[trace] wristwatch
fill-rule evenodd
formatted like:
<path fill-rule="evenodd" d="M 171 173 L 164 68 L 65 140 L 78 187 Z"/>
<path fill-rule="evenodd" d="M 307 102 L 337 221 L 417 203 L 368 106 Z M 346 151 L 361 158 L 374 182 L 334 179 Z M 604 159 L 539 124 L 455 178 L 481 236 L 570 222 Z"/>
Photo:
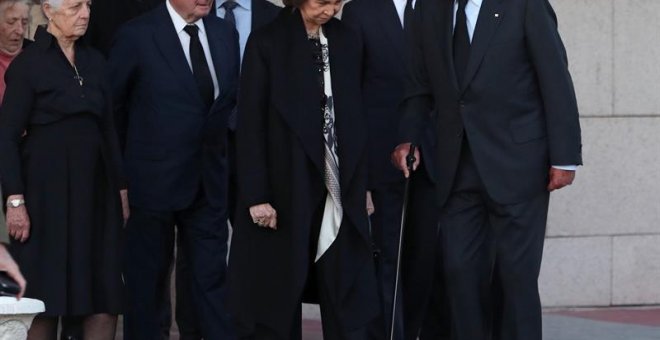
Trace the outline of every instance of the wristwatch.
<path fill-rule="evenodd" d="M 7 205 L 8 208 L 17 208 L 20 206 L 25 204 L 25 200 L 21 199 L 11 199 L 13 200 L 8 200 Z"/>

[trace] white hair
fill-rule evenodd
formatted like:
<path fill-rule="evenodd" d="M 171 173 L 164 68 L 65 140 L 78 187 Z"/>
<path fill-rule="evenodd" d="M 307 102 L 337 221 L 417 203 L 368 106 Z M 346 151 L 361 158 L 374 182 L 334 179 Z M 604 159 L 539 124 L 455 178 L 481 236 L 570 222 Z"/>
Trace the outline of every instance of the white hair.
<path fill-rule="evenodd" d="M 18 4 L 22 4 L 27 6 L 31 6 L 31 0 L 0 0 L 0 13 L 4 13 L 5 10 L 9 9 Z"/>
<path fill-rule="evenodd" d="M 10 5 L 21 4 L 28 5 L 28 6 L 32 5 L 32 1 L 30 0 L 0 0 L 0 5 L 7 3 L 12 4 Z"/>
<path fill-rule="evenodd" d="M 63 2 L 63 0 L 42 0 L 42 5 L 46 3 L 47 3 L 53 8 L 57 10 L 58 9 L 59 9 Z"/>

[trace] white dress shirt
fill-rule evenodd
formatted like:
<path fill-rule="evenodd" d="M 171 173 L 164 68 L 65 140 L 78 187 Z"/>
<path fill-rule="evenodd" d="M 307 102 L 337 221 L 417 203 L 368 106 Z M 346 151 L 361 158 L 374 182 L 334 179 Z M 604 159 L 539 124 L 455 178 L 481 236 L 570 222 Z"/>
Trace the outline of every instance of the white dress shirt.
<path fill-rule="evenodd" d="M 465 11 L 467 20 L 467 25 L 470 42 L 472 39 L 478 18 L 479 13 L 483 0 L 468 0 Z M 456 0 L 454 3 L 454 28 L 456 21 L 456 13 L 458 10 L 458 1 Z"/>
<path fill-rule="evenodd" d="M 393 0 L 398 15 L 402 26 L 404 25 L 404 15 L 405 7 L 407 3 L 407 0 Z M 413 9 L 414 9 L 416 2 L 416 0 L 412 0 L 412 5 Z"/>
<path fill-rule="evenodd" d="M 465 11 L 467 22 L 467 27 L 470 41 L 472 41 L 473 36 L 477 22 L 480 10 L 483 0 L 468 0 L 466 6 Z M 562 170 L 576 171 L 578 165 L 553 165 L 552 167 Z M 458 10 L 458 2 L 459 1 L 455 0 L 454 5 L 454 28 L 456 21 L 456 14 Z"/>
<path fill-rule="evenodd" d="M 225 10 L 221 5 L 228 1 L 234 1 L 237 5 L 233 11 L 236 23 L 236 28 L 239 34 L 240 56 L 242 60 L 247 40 L 251 32 L 252 18 L 251 6 L 253 1 L 249 0 L 216 0 L 215 4 L 216 8 L 216 13 L 218 17 L 223 18 L 225 17 Z"/>
<path fill-rule="evenodd" d="M 166 2 L 166 6 L 174 25 L 175 30 L 178 36 L 187 61 L 192 73 L 192 66 L 190 54 L 190 35 L 183 30 L 188 24 L 176 11 L 172 6 L 169 0 Z M 219 95 L 219 85 L 212 59 L 212 58 L 204 24 L 202 19 L 200 19 L 195 22 L 190 24 L 195 24 L 199 29 L 198 34 L 212 78 L 214 89 L 214 99 Z"/>

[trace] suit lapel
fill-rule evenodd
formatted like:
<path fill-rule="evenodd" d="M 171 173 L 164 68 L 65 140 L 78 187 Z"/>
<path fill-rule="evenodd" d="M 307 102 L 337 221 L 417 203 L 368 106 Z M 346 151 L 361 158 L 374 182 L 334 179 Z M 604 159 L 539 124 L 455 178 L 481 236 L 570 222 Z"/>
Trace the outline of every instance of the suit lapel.
<path fill-rule="evenodd" d="M 252 14 L 251 27 L 251 31 L 253 31 L 266 23 L 264 18 L 263 11 L 263 5 L 260 1 L 256 1 L 252 0 L 252 11 L 251 16 Z"/>
<path fill-rule="evenodd" d="M 441 48 L 443 55 L 444 53 L 445 66 L 451 82 L 458 93 L 459 86 L 455 71 L 455 68 L 453 58 L 453 31 L 454 9 L 454 0 L 443 0 L 441 1 L 435 1 L 436 6 L 439 6 L 438 11 L 441 14 L 433 17 L 436 21 L 435 26 L 439 33 L 438 37 L 441 42 Z"/>
<path fill-rule="evenodd" d="M 354 173 L 363 154 L 363 149 L 366 142 L 364 131 L 366 131 L 363 121 L 357 116 L 353 116 L 349 113 L 356 111 L 347 99 L 355 97 L 355 94 L 346 92 L 350 87 L 345 85 L 352 83 L 351 79 L 354 75 L 341 72 L 341 65 L 350 65 L 352 60 L 347 60 L 345 51 L 351 51 L 351 46 L 347 45 L 345 41 L 337 30 L 336 23 L 331 21 L 324 26 L 325 32 L 328 39 L 328 44 L 333 95 L 335 110 L 335 119 L 339 145 L 338 152 L 340 167 L 340 184 L 343 192 L 347 192 L 351 183 Z"/>
<path fill-rule="evenodd" d="M 209 16 L 217 16 L 217 10 L 218 2 L 220 1 L 214 1 L 213 4 L 213 6 L 211 6 L 211 9 L 209 13 Z"/>
<path fill-rule="evenodd" d="M 471 45 L 470 56 L 466 69 L 464 82 L 461 87 L 461 92 L 465 91 L 472 79 L 475 75 L 488 48 L 489 44 L 497 29 L 502 18 L 501 6 L 503 0 L 483 0 L 482 6 L 480 10 Z"/>
<path fill-rule="evenodd" d="M 291 86 L 290 92 L 287 93 L 283 109 L 281 113 L 294 132 L 300 139 L 306 153 L 321 174 L 323 170 L 322 118 L 319 105 L 320 97 L 316 67 L 313 62 L 311 46 L 308 41 L 300 13 L 296 11 L 289 13 L 281 13 L 289 31 L 281 46 L 290 56 L 286 58 L 288 63 L 286 69 L 290 71 L 288 75 Z"/>
<path fill-rule="evenodd" d="M 206 29 L 206 33 L 213 64 L 215 69 L 216 77 L 218 81 L 219 93 L 218 98 L 222 97 L 223 93 L 223 85 L 226 85 L 226 75 L 224 71 L 224 65 L 221 61 L 230 61 L 230 56 L 225 56 L 223 52 L 231 50 L 227 41 L 223 37 L 218 30 L 221 29 L 213 21 L 205 18 L 204 23 Z"/>
<path fill-rule="evenodd" d="M 374 2 L 380 4 L 377 7 L 377 12 L 378 20 L 383 30 L 384 34 L 390 38 L 389 40 L 396 51 L 395 55 L 399 56 L 400 61 L 403 62 L 404 32 L 394 4 L 392 0 L 375 0 Z"/>
<path fill-rule="evenodd" d="M 187 91 L 201 102 L 203 101 L 199 92 L 193 75 L 182 48 L 181 43 L 164 3 L 160 8 L 159 22 L 153 33 L 153 38 L 162 56 L 166 61 L 170 67 L 175 77 L 179 79 L 179 83 Z"/>

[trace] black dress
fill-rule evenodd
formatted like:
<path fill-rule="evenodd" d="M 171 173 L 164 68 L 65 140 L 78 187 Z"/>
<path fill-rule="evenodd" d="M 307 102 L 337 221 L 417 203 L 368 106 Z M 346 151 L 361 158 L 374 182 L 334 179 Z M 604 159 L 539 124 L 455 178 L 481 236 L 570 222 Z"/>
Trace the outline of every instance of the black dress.
<path fill-rule="evenodd" d="M 7 90 L 0 112 L 0 173 L 5 195 L 24 194 L 31 225 L 29 239 L 24 243 L 13 241 L 11 251 L 28 282 L 26 296 L 44 301 L 46 306 L 45 316 L 84 315 L 99 313 L 121 314 L 122 292 L 120 238 L 122 223 L 119 191 L 121 187 L 119 147 L 114 129 L 109 92 L 104 79 L 104 61 L 101 54 L 79 42 L 75 45 L 76 67 L 71 66 L 54 37 L 42 29 L 37 32 L 36 41 L 13 61 L 6 74 Z"/>

